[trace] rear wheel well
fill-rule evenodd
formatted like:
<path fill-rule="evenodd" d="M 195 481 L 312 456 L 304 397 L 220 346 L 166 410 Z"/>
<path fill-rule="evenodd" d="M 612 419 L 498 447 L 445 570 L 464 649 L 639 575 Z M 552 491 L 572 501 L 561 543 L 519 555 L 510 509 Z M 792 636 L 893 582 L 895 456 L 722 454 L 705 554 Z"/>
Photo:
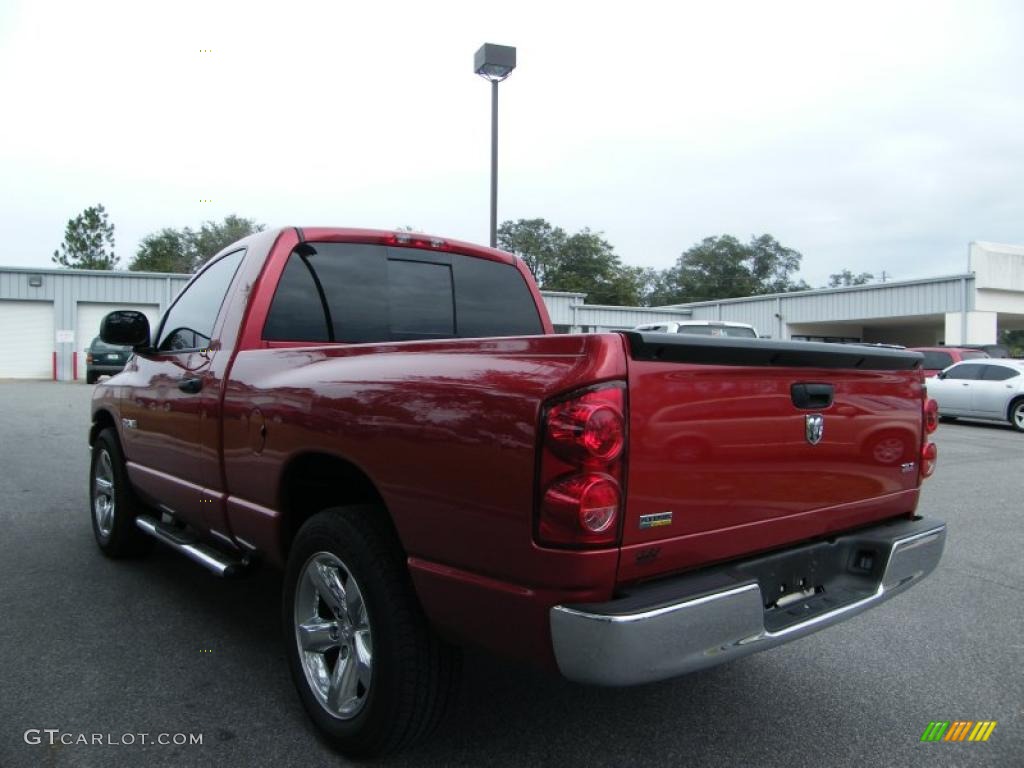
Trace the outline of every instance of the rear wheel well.
<path fill-rule="evenodd" d="M 1012 420 L 1013 415 L 1013 411 L 1018 404 L 1024 401 L 1024 395 L 1018 395 L 1011 400 L 1009 404 L 1007 409 L 1006 416 L 1007 420 Z"/>
<path fill-rule="evenodd" d="M 280 495 L 280 508 L 282 512 L 282 553 L 285 559 L 297 532 L 308 519 L 327 508 L 356 505 L 370 505 L 380 510 L 397 543 L 398 537 L 381 495 L 368 475 L 352 463 L 335 456 L 317 453 L 303 455 L 290 462 L 283 474 Z"/>

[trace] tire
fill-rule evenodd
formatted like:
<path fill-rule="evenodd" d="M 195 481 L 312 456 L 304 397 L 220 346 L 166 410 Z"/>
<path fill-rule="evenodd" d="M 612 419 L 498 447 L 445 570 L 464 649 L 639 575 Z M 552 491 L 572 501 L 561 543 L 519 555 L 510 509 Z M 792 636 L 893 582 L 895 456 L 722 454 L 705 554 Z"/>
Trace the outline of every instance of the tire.
<path fill-rule="evenodd" d="M 118 437 L 113 428 L 105 428 L 98 435 L 93 446 L 90 464 L 89 485 L 90 508 L 94 535 L 97 543 L 104 555 L 114 559 L 144 554 L 152 548 L 153 540 L 136 527 L 135 519 L 141 510 L 141 506 L 134 493 L 129 481 Z"/>
<path fill-rule="evenodd" d="M 98 374 L 91 371 L 87 371 L 86 376 L 86 382 L 91 385 L 96 383 L 98 378 Z"/>
<path fill-rule="evenodd" d="M 301 701 L 312 720 L 339 751 L 348 756 L 365 758 L 389 754 L 425 738 L 436 728 L 455 693 L 461 668 L 461 652 L 438 638 L 425 618 L 414 592 L 402 550 L 383 510 L 373 506 L 352 506 L 327 509 L 310 518 L 298 532 L 290 552 L 284 582 L 282 616 L 288 665 Z"/>
<path fill-rule="evenodd" d="M 1009 410 L 1009 419 L 1010 423 L 1017 431 L 1024 432 L 1024 398 L 1020 398 L 1011 403 Z"/>

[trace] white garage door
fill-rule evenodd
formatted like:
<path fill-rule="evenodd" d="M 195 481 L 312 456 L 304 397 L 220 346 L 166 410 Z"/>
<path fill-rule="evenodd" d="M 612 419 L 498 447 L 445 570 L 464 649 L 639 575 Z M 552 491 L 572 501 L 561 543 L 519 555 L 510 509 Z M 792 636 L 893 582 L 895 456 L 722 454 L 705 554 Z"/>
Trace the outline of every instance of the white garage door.
<path fill-rule="evenodd" d="M 2 300 L 0 306 L 0 378 L 40 378 L 51 379 L 53 374 L 52 363 L 55 346 L 54 311 L 52 302 L 36 301 L 12 301 Z"/>
<path fill-rule="evenodd" d="M 86 375 L 86 364 L 85 351 L 89 346 L 94 338 L 98 337 L 100 324 L 105 315 L 116 310 L 133 310 L 141 312 L 146 315 L 149 320 L 151 331 L 155 331 L 159 316 L 159 309 L 158 305 L 138 304 L 114 304 L 79 302 L 77 306 L 75 343 L 75 347 L 78 352 L 78 379 L 84 379 Z"/>

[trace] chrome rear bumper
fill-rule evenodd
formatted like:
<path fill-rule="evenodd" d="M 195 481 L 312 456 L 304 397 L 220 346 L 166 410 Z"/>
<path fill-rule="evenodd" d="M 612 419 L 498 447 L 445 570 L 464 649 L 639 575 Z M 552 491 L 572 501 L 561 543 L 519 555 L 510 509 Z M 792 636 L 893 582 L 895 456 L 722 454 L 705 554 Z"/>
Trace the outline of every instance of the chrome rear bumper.
<path fill-rule="evenodd" d="M 946 533 L 944 522 L 920 519 L 886 524 L 850 534 L 693 575 L 641 587 L 634 594 L 599 605 L 554 606 L 550 613 L 552 639 L 558 666 L 564 676 L 575 681 L 610 686 L 623 686 L 660 680 L 702 669 L 799 638 L 854 616 L 902 592 L 929 574 L 941 559 Z M 809 583 L 818 590 L 805 598 L 793 594 L 783 605 L 769 604 L 762 590 L 780 573 L 803 573 L 828 574 L 823 583 Z"/>

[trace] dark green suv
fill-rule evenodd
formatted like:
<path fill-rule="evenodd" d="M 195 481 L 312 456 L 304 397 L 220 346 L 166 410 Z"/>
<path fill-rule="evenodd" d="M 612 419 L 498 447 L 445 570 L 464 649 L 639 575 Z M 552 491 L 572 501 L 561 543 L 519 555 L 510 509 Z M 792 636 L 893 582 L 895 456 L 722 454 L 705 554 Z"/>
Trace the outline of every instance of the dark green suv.
<path fill-rule="evenodd" d="M 121 371 L 124 367 L 132 353 L 132 348 L 124 346 L 117 346 L 104 343 L 100 338 L 95 337 L 86 351 L 86 381 L 90 384 L 95 383 L 100 375 L 113 375 Z"/>

